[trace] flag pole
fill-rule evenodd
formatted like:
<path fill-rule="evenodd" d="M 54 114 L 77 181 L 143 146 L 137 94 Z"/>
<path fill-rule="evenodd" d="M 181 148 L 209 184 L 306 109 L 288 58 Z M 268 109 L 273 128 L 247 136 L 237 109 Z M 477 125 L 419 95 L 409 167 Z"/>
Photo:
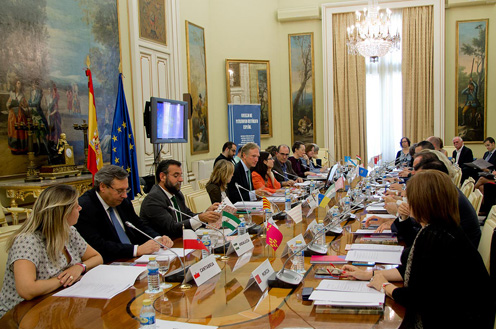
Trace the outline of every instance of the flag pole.
<path fill-rule="evenodd" d="M 183 282 L 180 286 L 180 289 L 186 290 L 192 288 L 192 285 L 184 281 L 185 279 L 186 281 L 186 267 L 187 266 L 183 265 L 183 269 L 184 277 Z M 183 255 L 186 262 L 186 258 L 184 246 L 184 224 L 182 225 L 183 237 Z"/>
<path fill-rule="evenodd" d="M 219 258 L 223 261 L 227 261 L 229 258 L 230 257 L 226 255 L 226 242 L 224 239 L 223 247 L 223 251 L 224 255 Z M 225 236 L 225 228 L 222 224 L 222 231 L 224 238 Z"/>

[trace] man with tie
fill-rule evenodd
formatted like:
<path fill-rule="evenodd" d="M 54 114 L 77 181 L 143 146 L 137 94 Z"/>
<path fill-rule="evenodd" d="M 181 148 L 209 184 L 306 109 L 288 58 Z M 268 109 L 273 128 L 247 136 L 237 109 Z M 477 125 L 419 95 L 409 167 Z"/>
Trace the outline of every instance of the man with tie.
<path fill-rule="evenodd" d="M 221 219 L 221 214 L 214 211 L 218 208 L 218 202 L 210 206 L 205 212 L 198 214 L 193 213 L 186 205 L 184 196 L 180 190 L 183 177 L 181 166 L 181 162 L 171 159 L 161 161 L 157 167 L 156 172 L 156 178 L 157 184 L 153 186 L 143 201 L 140 210 L 140 216 L 144 223 L 152 228 L 159 233 L 167 235 L 174 239 L 182 236 L 182 228 L 195 230 L 201 227 L 205 223 L 213 224 Z"/>
<path fill-rule="evenodd" d="M 174 245 L 168 236 L 161 236 L 143 223 L 134 211 L 132 203 L 127 199 L 129 188 L 127 171 L 115 165 L 107 165 L 98 171 L 94 177 L 94 188 L 83 194 L 79 199 L 79 203 L 82 208 L 78 222 L 75 226 L 84 239 L 100 253 L 106 263 L 122 258 L 131 258 L 159 251 L 160 245 L 142 234 L 129 227 L 124 223 L 129 222 L 147 234 L 168 247 Z"/>
<path fill-rule="evenodd" d="M 251 168 L 255 167 L 260 156 L 259 147 L 254 143 L 249 142 L 242 147 L 241 152 L 241 160 L 235 166 L 233 177 L 228 185 L 228 193 L 230 200 L 234 203 L 240 201 L 255 201 L 256 197 L 251 178 Z M 243 187 L 244 188 L 237 188 L 236 183 Z M 250 194 L 247 190 L 253 191 Z M 243 197 L 241 199 L 240 193 Z"/>
<path fill-rule="evenodd" d="M 488 172 L 495 168 L 496 164 L 496 153 L 495 151 L 496 147 L 494 138 L 491 137 L 487 137 L 484 141 L 484 145 L 488 151 L 484 153 L 483 159 L 488 162 L 490 162 L 493 166 L 490 167 L 486 169 L 483 169 L 483 171 Z"/>

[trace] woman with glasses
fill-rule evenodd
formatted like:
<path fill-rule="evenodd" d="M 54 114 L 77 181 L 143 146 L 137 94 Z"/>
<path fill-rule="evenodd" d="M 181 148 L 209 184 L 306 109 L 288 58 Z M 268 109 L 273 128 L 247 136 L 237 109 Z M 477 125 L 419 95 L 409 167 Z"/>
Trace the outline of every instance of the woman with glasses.
<path fill-rule="evenodd" d="M 411 143 L 409 139 L 407 137 L 403 137 L 400 142 L 400 147 L 401 145 L 402 149 L 398 151 L 396 156 L 395 163 L 396 166 L 405 167 L 411 167 L 413 163 L 413 159 L 411 155 L 410 154 L 410 147 Z"/>
<path fill-rule="evenodd" d="M 257 190 L 261 188 L 266 191 L 272 193 L 281 188 L 281 185 L 274 176 L 272 169 L 274 166 L 274 160 L 271 154 L 267 152 L 262 151 L 256 166 L 252 171 L 252 179 L 253 187 Z"/>
<path fill-rule="evenodd" d="M 40 194 L 33 207 L 33 211 L 23 224 L 12 236 L 7 244 L 8 256 L 4 280 L 0 298 L 0 317 L 16 305 L 24 300 L 30 300 L 39 296 L 47 294 L 61 287 L 70 286 L 79 280 L 82 274 L 103 262 L 101 255 L 87 243 L 73 226 L 78 220 L 81 208 L 78 203 L 78 194 L 74 187 L 63 185 L 56 185 L 46 189 Z"/>

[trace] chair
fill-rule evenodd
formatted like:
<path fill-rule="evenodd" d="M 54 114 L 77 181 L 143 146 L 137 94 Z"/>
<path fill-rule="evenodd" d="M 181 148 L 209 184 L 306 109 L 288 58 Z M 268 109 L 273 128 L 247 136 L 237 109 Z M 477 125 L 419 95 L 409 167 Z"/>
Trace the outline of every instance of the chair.
<path fill-rule="evenodd" d="M 453 184 L 454 182 L 455 186 L 460 187 L 461 180 L 462 176 L 462 173 L 460 168 L 456 168 L 458 169 L 455 169 L 455 175 L 453 179 Z"/>
<path fill-rule="evenodd" d="M 131 201 L 136 214 L 139 216 L 140 212 L 141 205 L 143 201 L 147 194 L 145 193 L 139 193 L 135 196 L 134 200 Z"/>
<path fill-rule="evenodd" d="M 495 228 L 496 228 L 496 221 L 494 218 L 494 214 L 496 209 L 494 205 L 490 212 L 493 213 L 492 220 L 489 215 L 482 229 L 481 239 L 478 248 L 478 250 L 481 256 L 489 273 L 490 269 L 491 243 Z"/>
<path fill-rule="evenodd" d="M 474 208 L 477 214 L 479 213 L 480 209 L 482 203 L 483 195 L 479 190 L 476 190 L 471 193 L 470 194 L 468 198 L 470 202 Z"/>
<path fill-rule="evenodd" d="M 209 194 L 204 189 L 193 194 L 188 195 L 189 200 L 190 200 L 191 207 L 190 207 L 193 212 L 197 213 L 201 212 L 205 210 L 212 205 Z"/>
<path fill-rule="evenodd" d="M 192 185 L 186 185 L 181 187 L 181 191 L 185 198 L 186 207 L 191 208 L 191 204 L 190 204 L 187 196 L 192 193 L 195 193 L 195 191 Z"/>
<path fill-rule="evenodd" d="M 10 225 L 12 226 L 0 227 L 0 286 L 3 285 L 3 281 L 5 273 L 7 259 L 8 257 L 8 253 L 6 250 L 6 246 L 7 242 L 10 237 L 17 229 L 21 227 L 21 225 Z"/>
<path fill-rule="evenodd" d="M 205 190 L 206 186 L 207 182 L 208 184 L 209 179 L 202 179 L 197 181 L 199 189 L 201 190 Z"/>
<path fill-rule="evenodd" d="M 469 179 L 466 179 L 462 185 L 460 189 L 464 195 L 468 198 L 470 194 L 474 189 L 475 184 L 474 183 L 474 182 Z"/>

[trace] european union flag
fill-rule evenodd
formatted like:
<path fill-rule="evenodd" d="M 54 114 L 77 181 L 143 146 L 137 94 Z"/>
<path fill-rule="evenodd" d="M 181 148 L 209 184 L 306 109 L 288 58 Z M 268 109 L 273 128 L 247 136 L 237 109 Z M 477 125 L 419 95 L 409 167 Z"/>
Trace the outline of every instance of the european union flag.
<path fill-rule="evenodd" d="M 111 156 L 111 164 L 116 165 L 126 170 L 129 174 L 128 180 L 131 191 L 128 193 L 128 197 L 133 201 L 135 195 L 140 192 L 140 184 L 137 163 L 137 158 L 133 134 L 123 87 L 122 74 L 119 74 L 119 82 L 118 91 L 113 122 L 111 144 L 112 149 Z"/>
<path fill-rule="evenodd" d="M 368 170 L 362 167 L 359 167 L 359 176 L 364 177 L 366 177 L 368 174 Z"/>

